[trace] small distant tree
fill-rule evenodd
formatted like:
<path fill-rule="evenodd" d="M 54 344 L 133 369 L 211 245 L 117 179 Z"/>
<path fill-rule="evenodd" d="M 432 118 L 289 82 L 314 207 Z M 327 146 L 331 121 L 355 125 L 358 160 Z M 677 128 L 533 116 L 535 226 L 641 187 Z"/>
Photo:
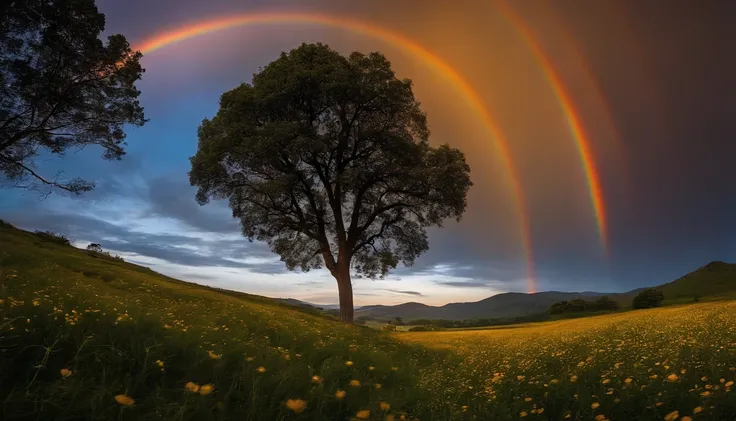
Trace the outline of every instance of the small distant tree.
<path fill-rule="evenodd" d="M 6 0 L 0 4 L 0 172 L 19 187 L 35 189 L 39 182 L 51 191 L 57 188 L 78 194 L 92 189 L 95 184 L 76 178 L 66 182 L 41 175 L 35 168 L 34 159 L 42 152 L 60 156 L 70 149 L 80 149 L 90 145 L 102 146 L 104 160 L 120 159 L 125 153 L 125 125 L 142 126 L 145 122 L 143 110 L 138 101 L 139 92 L 135 86 L 143 71 L 139 63 L 141 53 L 132 51 L 123 35 L 110 35 L 105 43 L 99 38 L 105 27 L 105 18 L 92 0 Z"/>
<path fill-rule="evenodd" d="M 387 324 L 381 328 L 383 329 L 381 330 L 392 331 L 396 331 L 397 329 L 396 325 L 391 324 Z"/>
<path fill-rule="evenodd" d="M 619 304 L 608 296 L 602 296 L 593 302 L 591 306 L 596 311 L 614 311 L 619 309 Z"/>
<path fill-rule="evenodd" d="M 561 314 L 565 313 L 570 312 L 570 306 L 568 301 L 564 300 L 562 301 L 556 302 L 552 304 L 548 310 L 549 315 L 550 314 Z"/>
<path fill-rule="evenodd" d="M 233 216 L 240 219 L 243 234 L 250 240 L 266 241 L 273 252 L 279 254 L 289 270 L 309 270 L 325 266 L 337 282 L 341 319 L 348 324 L 354 320 L 352 273 L 372 278 L 382 277 L 399 264 L 410 265 L 429 248 L 426 228 L 441 225 L 448 218 L 459 220 L 466 207 L 466 195 L 472 184 L 464 153 L 447 145 L 430 146 L 426 117 L 412 91 L 412 82 L 396 78 L 388 60 L 380 53 L 363 54 L 355 52 L 345 57 L 323 44 L 304 44 L 284 54 L 252 77 L 252 84 L 245 83 L 222 95 L 218 115 L 201 123 L 198 133 L 198 151 L 191 159 L 190 183 L 199 188 L 196 197 L 201 205 L 212 199 L 228 199 Z"/>
<path fill-rule="evenodd" d="M 91 243 L 85 248 L 89 251 L 98 252 L 96 253 L 101 253 L 104 251 L 103 250 L 100 244 L 95 243 Z"/>
<path fill-rule="evenodd" d="M 653 289 L 648 289 L 639 293 L 633 300 L 632 307 L 635 309 L 641 309 L 658 307 L 662 306 L 664 298 L 663 294 L 661 290 Z"/>

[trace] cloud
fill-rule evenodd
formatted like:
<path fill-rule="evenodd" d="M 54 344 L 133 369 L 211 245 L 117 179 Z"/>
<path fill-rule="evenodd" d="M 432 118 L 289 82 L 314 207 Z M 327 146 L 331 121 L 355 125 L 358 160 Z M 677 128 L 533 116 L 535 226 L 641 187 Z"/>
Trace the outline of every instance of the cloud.
<path fill-rule="evenodd" d="M 265 255 L 262 245 L 253 244 L 242 238 L 222 239 L 216 236 L 171 234 L 134 231 L 128 226 L 118 225 L 92 217 L 80 214 L 66 214 L 38 207 L 34 211 L 10 214 L 6 217 L 10 222 L 21 227 L 55 231 L 69 234 L 73 240 L 95 242 L 100 243 L 104 249 L 124 253 L 131 253 L 161 260 L 166 262 L 193 267 L 225 267 L 245 269 L 255 273 L 268 274 L 279 274 L 287 272 L 283 263 L 274 259 L 269 260 L 256 259 L 257 263 L 248 263 L 243 260 L 244 256 L 261 256 Z M 274 257 L 274 253 L 269 253 L 267 257 Z"/>
<path fill-rule="evenodd" d="M 400 290 L 389 289 L 385 289 L 383 290 L 387 291 L 400 294 L 410 295 L 423 297 L 425 295 L 421 293 L 416 291 Z"/>
<path fill-rule="evenodd" d="M 439 285 L 455 287 L 470 288 L 486 288 L 490 287 L 494 284 L 493 282 L 479 281 L 436 281 L 435 283 Z"/>
<path fill-rule="evenodd" d="M 148 185 L 148 202 L 150 215 L 175 219 L 191 227 L 205 232 L 222 233 L 240 233 L 239 222 L 234 219 L 225 201 L 213 201 L 203 206 L 199 205 L 195 199 L 197 188 L 189 185 L 187 174 L 183 173 L 172 173 L 152 179 Z"/>

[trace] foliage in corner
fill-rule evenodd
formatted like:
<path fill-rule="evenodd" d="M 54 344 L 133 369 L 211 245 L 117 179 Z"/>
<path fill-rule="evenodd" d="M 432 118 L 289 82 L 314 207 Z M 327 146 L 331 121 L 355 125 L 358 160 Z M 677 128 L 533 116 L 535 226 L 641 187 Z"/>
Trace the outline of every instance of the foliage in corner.
<path fill-rule="evenodd" d="M 103 150 L 103 158 L 109 160 L 120 159 L 125 153 L 125 125 L 142 126 L 146 121 L 138 99 L 140 94 L 135 85 L 143 73 L 140 63 L 141 53 L 132 51 L 123 35 L 110 35 L 104 43 L 99 37 L 105 26 L 105 16 L 99 12 L 93 0 L 11 0 L 0 5 L 0 172 L 19 187 L 37 189 L 42 186 L 50 193 L 56 188 L 77 194 L 93 189 L 94 184 L 77 178 L 66 181 L 41 175 L 35 167 L 35 158 L 42 154 L 62 156 L 70 149 L 77 150 L 90 145 L 99 145 Z"/>

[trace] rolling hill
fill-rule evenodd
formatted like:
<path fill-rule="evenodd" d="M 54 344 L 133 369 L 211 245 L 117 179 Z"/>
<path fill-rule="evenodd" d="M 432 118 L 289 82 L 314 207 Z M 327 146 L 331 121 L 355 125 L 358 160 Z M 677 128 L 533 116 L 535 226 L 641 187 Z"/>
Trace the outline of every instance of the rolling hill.
<path fill-rule="evenodd" d="M 356 311 L 356 316 L 385 321 L 400 317 L 406 321 L 418 319 L 433 319 L 460 320 L 480 318 L 496 318 L 501 319 L 530 316 L 543 313 L 555 302 L 575 299 L 594 300 L 598 297 L 606 295 L 618 302 L 622 308 L 630 307 L 632 299 L 645 288 L 638 288 L 624 293 L 570 292 L 559 292 L 553 291 L 530 294 L 522 293 L 503 293 L 475 302 L 452 303 L 441 306 L 431 306 L 413 302 L 390 306 L 364 306 Z M 736 264 L 714 261 L 672 282 L 652 287 L 662 290 L 665 298 L 665 304 L 672 304 L 690 302 L 696 299 L 710 300 L 736 298 Z"/>

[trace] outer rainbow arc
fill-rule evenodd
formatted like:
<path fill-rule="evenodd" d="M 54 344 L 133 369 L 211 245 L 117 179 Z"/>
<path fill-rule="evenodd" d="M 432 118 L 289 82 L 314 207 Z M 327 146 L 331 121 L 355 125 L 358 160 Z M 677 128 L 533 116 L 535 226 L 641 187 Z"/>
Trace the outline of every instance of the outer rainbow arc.
<path fill-rule="evenodd" d="M 462 95 L 474 111 L 481 117 L 484 124 L 491 135 L 510 180 L 510 186 L 520 226 L 522 247 L 527 263 L 528 291 L 534 293 L 536 289 L 532 256 L 530 225 L 527 208 L 518 174 L 511 158 L 507 139 L 487 111 L 483 102 L 470 85 L 452 66 L 417 43 L 399 34 L 358 21 L 347 18 L 308 13 L 272 13 L 262 12 L 211 20 L 189 25 L 150 37 L 134 48 L 146 54 L 168 45 L 201 35 L 235 27 L 256 24 L 299 23 L 316 24 L 335 27 L 371 36 L 382 40 L 422 59 L 438 73 L 451 82 Z"/>
<path fill-rule="evenodd" d="M 531 31 L 515 11 L 503 1 L 498 2 L 500 9 L 521 37 L 542 69 L 545 76 L 553 92 L 563 111 L 581 160 L 596 220 L 599 235 L 602 246 L 607 255 L 607 224 L 603 194 L 598 172 L 592 152 L 591 147 L 583 126 L 575 110 L 574 103 L 572 99 L 565 89 L 563 83 L 555 71 L 550 61 L 535 39 Z"/>

